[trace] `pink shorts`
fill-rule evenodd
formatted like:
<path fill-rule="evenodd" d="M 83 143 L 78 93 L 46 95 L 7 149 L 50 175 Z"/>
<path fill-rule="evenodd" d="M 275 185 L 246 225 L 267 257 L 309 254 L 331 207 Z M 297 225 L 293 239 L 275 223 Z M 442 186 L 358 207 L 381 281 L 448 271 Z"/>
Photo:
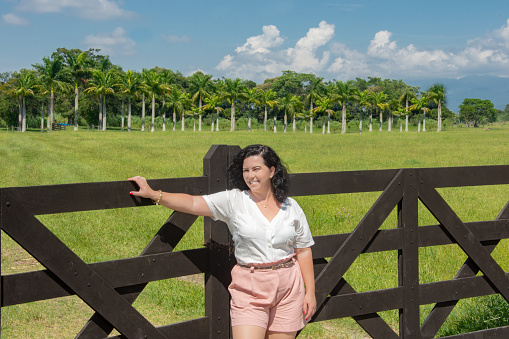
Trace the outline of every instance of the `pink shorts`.
<path fill-rule="evenodd" d="M 231 326 L 246 325 L 253 325 L 262 327 L 275 332 L 294 332 L 303 328 L 306 323 L 303 311 L 303 301 L 305 293 L 304 284 L 299 264 L 293 258 L 294 264 L 290 266 L 276 269 L 250 269 L 237 264 L 232 270 L 232 282 L 228 288 L 231 295 Z"/>

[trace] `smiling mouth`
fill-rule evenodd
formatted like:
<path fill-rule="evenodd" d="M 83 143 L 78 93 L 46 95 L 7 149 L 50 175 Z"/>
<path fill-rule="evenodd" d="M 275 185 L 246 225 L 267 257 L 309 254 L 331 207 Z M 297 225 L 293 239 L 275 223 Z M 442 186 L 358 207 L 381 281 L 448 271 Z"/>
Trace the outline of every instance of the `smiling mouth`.
<path fill-rule="evenodd" d="M 257 181 L 249 181 L 247 182 L 251 185 L 255 183 L 260 183 Z"/>

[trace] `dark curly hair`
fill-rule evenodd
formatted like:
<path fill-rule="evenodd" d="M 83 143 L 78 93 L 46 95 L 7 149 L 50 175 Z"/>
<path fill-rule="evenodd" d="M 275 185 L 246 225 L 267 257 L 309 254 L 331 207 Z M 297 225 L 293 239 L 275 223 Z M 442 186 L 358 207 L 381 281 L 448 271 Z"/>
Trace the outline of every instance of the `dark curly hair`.
<path fill-rule="evenodd" d="M 251 156 L 262 156 L 264 163 L 269 168 L 274 167 L 275 171 L 271 181 L 275 197 L 280 203 L 284 202 L 288 196 L 290 182 L 288 172 L 286 167 L 273 149 L 267 146 L 257 144 L 255 145 L 251 145 L 246 147 L 236 154 L 228 169 L 227 174 L 232 188 L 237 188 L 243 190 L 249 190 L 249 189 L 243 178 L 243 163 L 245 159 Z"/>

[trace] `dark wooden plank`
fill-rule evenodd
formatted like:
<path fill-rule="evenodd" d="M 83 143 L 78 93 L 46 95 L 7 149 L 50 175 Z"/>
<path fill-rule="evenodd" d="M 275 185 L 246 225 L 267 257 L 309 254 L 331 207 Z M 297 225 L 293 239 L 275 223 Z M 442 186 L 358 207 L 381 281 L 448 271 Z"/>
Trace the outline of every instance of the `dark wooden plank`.
<path fill-rule="evenodd" d="M 480 241 L 488 241 L 496 239 L 504 239 L 509 238 L 509 227 L 507 227 L 509 219 L 501 219 L 497 220 L 483 221 L 465 223 L 466 227 L 470 229 Z M 378 230 L 373 238 L 361 253 L 370 253 L 396 250 L 401 249 L 403 241 L 403 233 L 401 229 L 389 229 L 385 230 Z M 312 247 L 314 258 L 332 257 L 337 249 L 348 237 L 350 233 L 334 234 L 313 237 L 316 244 Z M 440 245 L 446 245 L 456 243 L 447 234 L 443 232 L 440 225 L 429 225 L 425 226 L 419 226 L 418 231 L 418 235 L 419 247 L 426 247 Z"/>
<path fill-rule="evenodd" d="M 445 303 L 455 302 L 461 299 L 470 298 L 494 294 L 498 293 L 493 287 L 485 276 L 470 276 L 472 277 L 457 278 L 450 280 L 428 283 L 420 285 L 420 304 Z M 506 273 L 506 277 L 509 277 L 509 273 Z"/>
<path fill-rule="evenodd" d="M 374 291 L 351 293 L 328 297 L 324 307 L 314 321 L 321 321 L 347 317 L 365 316 L 374 313 L 403 308 L 404 304 L 404 289 L 401 287 L 394 288 Z"/>
<path fill-rule="evenodd" d="M 509 338 L 509 326 L 504 326 L 506 327 L 502 327 L 473 332 L 445 337 L 440 337 L 444 339 L 452 339 L 502 339 Z"/>
<path fill-rule="evenodd" d="M 143 334 L 155 338 L 166 338 L 162 334 L 109 285 L 84 262 L 33 216 L 18 203 L 7 191 L 3 197 L 2 204 L 9 204 L 8 210 L 2 214 L 3 230 L 37 260 L 56 275 L 67 285 L 85 302 L 92 308 L 99 313 L 121 333 L 129 338 L 136 338 Z"/>
<path fill-rule="evenodd" d="M 427 179 L 428 184 L 435 188 L 469 186 L 492 185 L 509 184 L 509 165 L 492 165 L 488 166 L 451 167 L 435 168 L 418 169 Z"/>
<path fill-rule="evenodd" d="M 420 185 L 419 192 L 421 200 L 424 204 L 443 226 L 446 231 L 453 237 L 462 249 L 474 262 L 497 289 L 504 298 L 509 302 L 509 279 L 506 278 L 504 270 L 500 266 L 492 257 L 488 251 L 483 247 L 478 238 L 470 231 L 438 193 L 435 189 L 424 184 L 427 180 L 421 176 L 423 184 Z"/>
<path fill-rule="evenodd" d="M 457 302 L 455 301 L 449 301 L 436 304 L 433 309 L 423 323 L 421 328 L 422 338 L 434 338 L 440 328 L 454 308 Z M 456 275 L 455 279 L 474 276 L 479 272 L 479 268 L 475 264 L 471 258 L 468 258 Z M 508 202 L 497 217 L 497 219 L 509 219 L 509 202 Z M 488 254 L 491 254 L 498 244 L 498 240 L 491 244 L 485 244 L 484 246 Z"/>
<path fill-rule="evenodd" d="M 332 194 L 349 193 L 364 192 L 383 191 L 398 172 L 397 168 L 396 170 L 382 170 L 360 171 L 330 172 L 302 173 L 291 174 L 291 179 L 290 196 L 296 196 Z"/>
<path fill-rule="evenodd" d="M 204 317 L 172 324 L 159 327 L 156 328 L 168 338 L 189 339 L 199 339 L 208 338 L 209 317 Z M 125 339 L 121 336 L 111 336 L 113 337 L 108 337 L 108 339 Z"/>
<path fill-rule="evenodd" d="M 143 284 L 154 281 L 196 274 L 205 272 L 209 264 L 208 259 L 209 250 L 205 248 L 175 252 L 171 252 L 89 264 L 90 268 L 102 277 L 108 284 L 114 288 Z M 56 276 L 47 270 L 2 276 L 4 298 L 2 306 L 9 306 L 23 303 L 67 296 L 75 293 Z"/>
<path fill-rule="evenodd" d="M 86 183 L 40 186 L 3 188 L 18 201 L 23 202 L 24 206 L 28 206 L 31 213 L 35 215 L 81 211 L 120 208 L 150 205 L 154 204 L 148 199 L 142 199 L 128 195 L 130 191 L 135 190 L 134 183 L 127 181 Z M 159 179 L 148 180 L 149 184 L 155 189 L 161 189 L 168 192 L 180 192 L 192 194 L 202 194 L 206 193 L 206 188 L 207 178 L 201 177 L 191 177 L 189 178 L 181 178 Z"/>
<path fill-rule="evenodd" d="M 420 339 L 419 289 L 418 230 L 418 170 L 404 170 L 403 175 L 404 181 L 403 198 L 398 205 L 398 228 L 403 229 L 403 240 L 402 247 L 398 252 L 398 274 L 399 286 L 403 288 L 404 296 L 403 303 L 403 307 L 399 309 L 399 330 L 401 339 Z"/>

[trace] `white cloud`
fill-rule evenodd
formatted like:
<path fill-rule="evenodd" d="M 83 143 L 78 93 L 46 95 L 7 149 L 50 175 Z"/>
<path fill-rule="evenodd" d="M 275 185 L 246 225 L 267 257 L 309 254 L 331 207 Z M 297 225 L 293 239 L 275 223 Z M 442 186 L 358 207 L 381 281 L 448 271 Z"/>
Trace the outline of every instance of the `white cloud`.
<path fill-rule="evenodd" d="M 278 47 L 281 46 L 284 40 L 280 35 L 279 30 L 273 25 L 269 25 L 262 28 L 263 34 L 256 36 L 248 38 L 245 44 L 241 47 L 237 47 L 235 51 L 237 53 L 245 52 L 249 54 L 261 53 L 265 54 L 270 52 L 270 48 Z"/>
<path fill-rule="evenodd" d="M 181 36 L 181 37 L 173 35 L 167 35 L 161 34 L 162 39 L 169 43 L 188 42 L 192 40 L 191 38 L 185 35 Z"/>
<path fill-rule="evenodd" d="M 324 21 L 320 22 L 318 27 L 310 28 L 305 37 L 304 37 L 299 40 L 294 48 L 288 49 L 288 55 L 291 60 L 291 69 L 300 72 L 317 72 L 322 70 L 328 64 L 330 56 L 330 51 L 324 51 L 320 60 L 316 55 L 318 49 L 326 45 L 334 36 L 334 26 Z"/>
<path fill-rule="evenodd" d="M 24 26 L 29 24 L 28 20 L 17 15 L 13 13 L 8 13 L 3 15 L 2 14 L 2 18 L 5 23 L 9 25 L 20 26 Z"/>
<path fill-rule="evenodd" d="M 87 46 L 87 48 L 97 48 L 101 49 L 101 54 L 104 54 L 112 56 L 115 55 L 131 55 L 136 53 L 135 48 L 135 42 L 127 36 L 125 30 L 121 27 L 117 27 L 113 32 L 109 33 L 100 33 L 96 35 L 89 35 L 85 38 L 84 42 Z"/>
<path fill-rule="evenodd" d="M 125 18 L 134 16 L 133 12 L 125 10 L 120 7 L 119 2 L 112 0 L 89 0 L 85 1 L 65 0 L 21 0 L 16 8 L 21 11 L 27 11 L 39 13 L 63 13 L 69 11 L 74 15 L 93 20 L 104 20 L 116 18 Z"/>
<path fill-rule="evenodd" d="M 372 76 L 385 78 L 422 77 L 442 77 L 457 78 L 473 74 L 492 75 L 509 77 L 509 19 L 503 26 L 482 37 L 467 41 L 463 50 L 454 53 L 437 49 L 423 49 L 413 44 L 401 47 L 393 38 L 393 33 L 384 29 L 375 33 L 365 51 L 352 50 L 342 43 L 333 40 L 335 35 L 335 26 L 323 21 L 316 27 L 310 28 L 305 36 L 299 39 L 294 47 L 284 47 L 284 40 L 275 26 L 266 26 L 262 28 L 263 34 L 248 38 L 245 44 L 235 49 L 235 53 L 227 54 L 216 67 L 225 76 L 246 78 L 261 82 L 267 78 L 279 76 L 283 70 L 291 70 L 299 72 L 311 72 L 330 79 L 350 79 Z"/>

